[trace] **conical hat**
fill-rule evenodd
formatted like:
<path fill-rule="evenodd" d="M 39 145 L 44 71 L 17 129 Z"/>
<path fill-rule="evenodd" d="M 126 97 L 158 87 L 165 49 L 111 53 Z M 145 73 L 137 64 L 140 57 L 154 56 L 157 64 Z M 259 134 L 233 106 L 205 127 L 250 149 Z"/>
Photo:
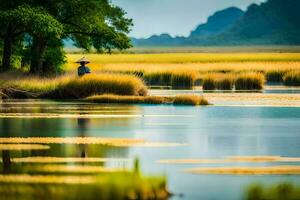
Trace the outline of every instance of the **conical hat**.
<path fill-rule="evenodd" d="M 83 63 L 83 62 L 87 64 L 88 63 L 90 63 L 90 61 L 84 57 L 83 57 L 77 61 L 75 62 L 78 63 Z"/>

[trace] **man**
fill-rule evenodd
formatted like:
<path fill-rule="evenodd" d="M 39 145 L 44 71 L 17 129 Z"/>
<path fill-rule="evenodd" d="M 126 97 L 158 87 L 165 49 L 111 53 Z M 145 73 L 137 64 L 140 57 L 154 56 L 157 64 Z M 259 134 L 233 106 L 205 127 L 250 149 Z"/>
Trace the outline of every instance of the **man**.
<path fill-rule="evenodd" d="M 81 77 L 85 75 L 86 74 L 91 73 L 91 70 L 85 65 L 91 62 L 90 61 L 84 57 L 80 59 L 75 63 L 80 63 L 80 65 L 77 70 L 79 78 L 80 77 Z"/>

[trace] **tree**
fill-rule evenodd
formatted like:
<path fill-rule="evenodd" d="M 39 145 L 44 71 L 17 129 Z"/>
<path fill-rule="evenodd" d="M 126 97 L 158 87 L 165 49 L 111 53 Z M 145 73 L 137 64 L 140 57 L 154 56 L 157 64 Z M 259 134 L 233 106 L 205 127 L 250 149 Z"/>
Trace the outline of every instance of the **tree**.
<path fill-rule="evenodd" d="M 4 71 L 10 69 L 11 65 L 12 48 L 14 43 L 18 40 L 22 40 L 24 39 L 23 35 L 27 33 L 36 36 L 47 38 L 60 38 L 63 30 L 63 26 L 43 9 L 41 8 L 32 8 L 29 6 L 24 5 L 13 9 L 5 10 L 0 10 L 0 36 L 3 40 L 3 46 L 2 69 Z"/>
<path fill-rule="evenodd" d="M 122 50 L 131 47 L 130 40 L 126 34 L 129 33 L 132 24 L 132 20 L 125 17 L 125 10 L 113 5 L 107 0 L 46 0 L 42 1 L 38 0 L 33 0 L 33 5 L 35 6 L 42 7 L 56 19 L 60 23 L 63 25 L 63 35 L 61 39 L 69 39 L 73 40 L 76 46 L 88 50 L 94 48 L 99 51 L 111 51 L 111 49 L 116 48 Z M 51 39 L 51 37 L 46 37 L 43 35 L 34 35 L 33 38 L 32 49 L 31 72 L 35 73 L 39 71 L 43 68 L 43 62 L 45 58 L 44 54 Z"/>

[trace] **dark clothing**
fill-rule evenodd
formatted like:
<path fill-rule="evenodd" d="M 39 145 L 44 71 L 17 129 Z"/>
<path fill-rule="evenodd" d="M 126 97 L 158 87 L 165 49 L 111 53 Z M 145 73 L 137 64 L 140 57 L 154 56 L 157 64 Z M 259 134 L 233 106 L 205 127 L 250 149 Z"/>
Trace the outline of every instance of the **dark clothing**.
<path fill-rule="evenodd" d="M 91 73 L 90 69 L 88 67 L 84 66 L 79 66 L 78 69 L 78 76 L 82 76 L 88 73 Z"/>

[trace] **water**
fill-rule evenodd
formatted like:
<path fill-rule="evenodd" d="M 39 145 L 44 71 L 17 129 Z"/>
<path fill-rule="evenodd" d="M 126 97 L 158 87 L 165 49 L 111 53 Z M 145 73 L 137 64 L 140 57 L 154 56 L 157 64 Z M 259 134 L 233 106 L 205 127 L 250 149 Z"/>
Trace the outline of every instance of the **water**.
<path fill-rule="evenodd" d="M 276 175 L 258 176 L 242 175 L 238 176 L 232 175 L 199 175 L 182 172 L 186 169 L 198 167 L 252 166 L 278 165 L 282 163 L 247 163 L 189 164 L 159 164 L 155 161 L 163 159 L 221 159 L 228 156 L 263 155 L 275 155 L 289 157 L 300 157 L 300 126 L 299 122 L 300 116 L 300 107 L 242 107 L 219 106 L 197 107 L 176 106 L 106 105 L 82 104 L 75 102 L 22 101 L 20 102 L 9 102 L 0 104 L 0 137 L 92 137 L 137 138 L 152 142 L 167 142 L 189 144 L 185 146 L 163 147 L 108 147 L 100 145 L 50 145 L 51 149 L 47 151 L 17 152 L 11 155 L 16 157 L 40 155 L 47 156 L 80 157 L 83 153 L 89 157 L 112 157 L 133 158 L 137 157 L 140 159 L 141 169 L 145 174 L 159 174 L 166 175 L 170 191 L 179 194 L 183 194 L 183 197 L 176 196 L 171 199 L 243 199 L 246 186 L 250 184 L 259 182 L 266 183 L 277 183 L 283 181 L 299 182 L 299 176 Z M 119 162 L 104 164 L 110 166 L 131 166 L 131 163 Z M 45 114 L 53 117 L 46 119 Z M 292 166 L 298 163 L 287 163 Z"/>

